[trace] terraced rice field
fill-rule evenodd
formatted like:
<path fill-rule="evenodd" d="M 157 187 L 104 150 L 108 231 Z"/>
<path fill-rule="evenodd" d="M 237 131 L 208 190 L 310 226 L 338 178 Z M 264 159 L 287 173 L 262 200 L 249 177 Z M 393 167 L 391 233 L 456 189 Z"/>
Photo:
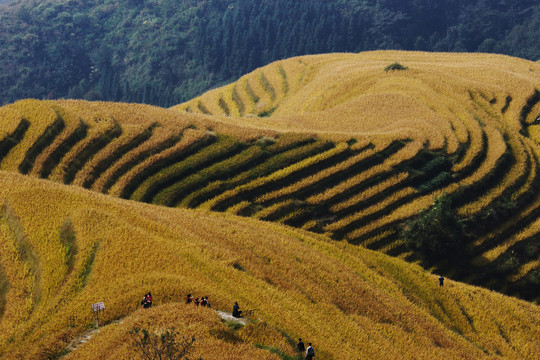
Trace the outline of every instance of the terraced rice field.
<path fill-rule="evenodd" d="M 473 224 L 475 238 L 464 250 L 472 261 L 466 273 L 447 264 L 439 264 L 451 276 L 534 301 L 540 301 L 539 287 L 530 287 L 539 279 L 540 198 L 538 164 L 540 145 L 536 130 L 540 109 L 540 64 L 496 55 L 377 52 L 371 53 L 306 56 L 276 62 L 247 75 L 232 84 L 211 91 L 173 109 L 127 104 L 24 100 L 0 109 L 0 168 L 134 200 L 173 207 L 197 208 L 259 218 L 308 230 L 413 261 L 417 259 L 399 236 L 400 226 L 444 193 L 451 195 L 457 212 Z M 396 60 L 409 68 L 404 71 L 383 71 Z"/>
<path fill-rule="evenodd" d="M 515 298 L 448 279 L 441 289 L 437 277 L 416 265 L 350 244 L 336 242 L 324 236 L 275 224 L 230 215 L 151 205 L 104 195 L 77 187 L 0 171 L 0 311 L 0 357 L 4 359 L 137 359 L 140 355 L 133 349 L 129 331 L 136 327 L 147 329 L 152 336 L 172 327 L 188 339 L 196 338 L 189 358 L 237 360 L 242 359 L 296 359 L 295 340 L 300 336 L 315 345 L 318 358 L 344 360 L 359 358 L 474 359 L 537 359 L 540 352 L 539 306 Z M 245 326 L 223 323 L 215 310 L 228 311 L 236 300 L 245 309 L 257 309 L 254 315 L 244 318 Z M 209 296 L 213 308 L 199 307 L 182 302 L 187 292 L 197 296 Z M 103 301 L 106 309 L 100 316 L 100 327 L 96 330 L 91 304 Z M 140 309 L 140 296 L 150 290 L 154 296 L 152 309 Z M 89 337 L 85 343 L 70 347 L 73 339 Z"/>

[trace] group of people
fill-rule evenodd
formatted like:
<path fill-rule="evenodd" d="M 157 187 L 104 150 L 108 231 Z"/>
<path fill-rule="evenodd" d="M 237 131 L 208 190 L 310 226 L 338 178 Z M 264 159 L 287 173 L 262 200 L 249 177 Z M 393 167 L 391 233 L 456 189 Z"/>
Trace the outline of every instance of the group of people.
<path fill-rule="evenodd" d="M 308 347 L 306 348 L 304 343 L 300 337 L 297 346 L 298 351 L 303 354 L 305 351 L 305 359 L 307 360 L 311 360 L 314 358 L 315 354 L 314 348 L 313 347 L 311 343 L 308 343 Z"/>
<path fill-rule="evenodd" d="M 206 296 L 199 298 L 200 297 L 193 298 L 191 294 L 188 294 L 186 297 L 185 303 L 188 304 L 193 302 L 196 306 L 211 307 L 211 306 L 208 300 L 208 297 Z"/>
<path fill-rule="evenodd" d="M 305 351 L 305 360 L 311 360 L 315 357 L 315 352 L 313 347 L 311 343 L 308 343 L 308 347 L 306 348 L 304 343 L 300 337 L 297 347 L 298 351 L 303 354 Z M 207 296 L 193 298 L 191 294 L 187 294 L 185 302 L 187 304 L 194 303 L 196 306 L 211 307 Z M 150 292 L 147 292 L 143 297 L 141 301 L 141 306 L 144 308 L 150 308 L 152 305 L 152 296 Z M 242 312 L 237 302 L 235 302 L 233 306 L 232 315 L 233 317 L 238 318 L 242 317 Z M 442 280 L 441 285 L 442 287 Z"/>
<path fill-rule="evenodd" d="M 150 308 L 152 305 L 152 296 L 150 292 L 147 292 L 143 297 L 141 301 L 141 304 L 142 308 Z"/>

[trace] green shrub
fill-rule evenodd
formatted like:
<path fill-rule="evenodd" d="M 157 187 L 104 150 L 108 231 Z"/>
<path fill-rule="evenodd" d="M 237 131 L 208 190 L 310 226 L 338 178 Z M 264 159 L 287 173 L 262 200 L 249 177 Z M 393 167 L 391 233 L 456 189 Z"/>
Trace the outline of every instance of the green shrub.
<path fill-rule="evenodd" d="M 273 108 L 266 110 L 263 111 L 257 114 L 258 117 L 267 117 L 271 116 L 274 111 L 275 111 L 277 107 L 273 107 Z"/>
<path fill-rule="evenodd" d="M 431 208 L 422 210 L 416 217 L 406 222 L 400 234 L 408 247 L 417 252 L 428 261 L 437 261 L 445 259 L 456 259 L 463 256 L 462 251 L 467 238 L 464 227 L 452 205 L 452 199 L 446 194 L 444 194 L 436 200 Z"/>
<path fill-rule="evenodd" d="M 384 69 L 385 72 L 397 70 L 406 70 L 409 68 L 402 65 L 397 62 L 391 64 Z"/>
<path fill-rule="evenodd" d="M 133 349 L 140 355 L 141 359 L 150 360 L 176 360 L 187 359 L 186 355 L 188 354 L 193 347 L 193 343 L 195 342 L 195 337 L 188 339 L 182 336 L 181 339 L 177 339 L 179 334 L 174 328 L 168 329 L 160 334 L 151 334 L 145 329 L 134 328 L 128 332 L 131 336 Z"/>
<path fill-rule="evenodd" d="M 65 249 L 66 255 L 66 263 L 68 266 L 68 272 L 72 271 L 74 264 L 74 255 L 76 254 L 77 250 L 75 234 L 75 230 L 71 220 L 67 218 L 62 225 L 59 231 L 60 233 L 60 238 Z"/>

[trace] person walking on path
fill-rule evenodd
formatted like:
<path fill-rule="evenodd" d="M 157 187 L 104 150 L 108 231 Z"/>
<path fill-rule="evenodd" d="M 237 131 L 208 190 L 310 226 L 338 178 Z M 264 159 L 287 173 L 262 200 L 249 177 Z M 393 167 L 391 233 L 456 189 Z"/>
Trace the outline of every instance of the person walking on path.
<path fill-rule="evenodd" d="M 439 277 L 439 285 L 442 286 L 443 286 L 444 278 L 442 275 Z"/>
<path fill-rule="evenodd" d="M 242 313 L 242 312 L 239 308 L 239 306 L 237 302 L 235 302 L 235 304 L 233 306 L 232 316 L 236 318 L 240 318 Z"/>
<path fill-rule="evenodd" d="M 297 348 L 300 353 L 303 354 L 306 349 L 305 348 L 304 342 L 303 342 L 301 338 L 299 338 L 299 341 L 297 345 Z"/>
<path fill-rule="evenodd" d="M 306 350 L 306 355 L 305 359 L 308 360 L 312 360 L 314 358 L 315 354 L 314 348 L 313 348 L 311 343 L 307 344 L 309 345 L 307 349 Z"/>

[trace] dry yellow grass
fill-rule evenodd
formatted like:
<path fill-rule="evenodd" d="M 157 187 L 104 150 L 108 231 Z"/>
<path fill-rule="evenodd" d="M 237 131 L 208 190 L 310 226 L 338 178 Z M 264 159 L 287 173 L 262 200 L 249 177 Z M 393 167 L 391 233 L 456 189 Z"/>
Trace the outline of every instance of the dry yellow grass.
<path fill-rule="evenodd" d="M 512 246 L 521 241 L 530 237 L 531 237 L 540 232 L 540 219 L 537 220 L 517 234 L 503 243 L 497 246 L 482 254 L 482 256 L 489 261 L 493 261 L 499 256 L 506 251 Z"/>
<path fill-rule="evenodd" d="M 507 145 L 500 131 L 494 127 L 486 126 L 485 131 L 487 135 L 488 141 L 485 159 L 474 173 L 468 177 L 462 180 L 461 184 L 464 186 L 469 186 L 482 180 L 491 173 L 503 155 L 507 150 Z M 486 199 L 481 198 L 460 208 L 458 213 L 465 215 L 470 215 L 482 209 L 486 202 Z"/>
<path fill-rule="evenodd" d="M 276 108 L 270 117 L 256 119 L 245 117 L 228 121 L 255 127 L 267 127 L 303 131 L 365 133 L 376 133 L 388 126 L 394 134 L 399 130 L 415 128 L 416 137 L 429 139 L 435 149 L 442 136 L 448 140 L 448 149 L 451 154 L 456 148 L 458 139 L 462 143 L 466 135 L 460 120 L 452 113 L 457 102 L 468 112 L 474 112 L 473 103 L 466 91 L 473 90 L 493 96 L 497 108 L 502 110 L 507 93 L 513 97 L 506 112 L 514 129 L 519 127 L 519 112 L 540 82 L 539 74 L 529 71 L 530 62 L 505 56 L 480 54 L 452 54 L 384 51 L 355 54 L 336 54 L 304 56 L 273 63 L 241 78 L 236 89 L 244 89 L 248 80 L 254 93 L 260 97 L 259 108 L 247 106 L 245 115 L 251 114 L 256 115 L 263 109 Z M 194 112 L 197 103 L 214 104 L 230 90 L 230 86 L 214 90 L 175 108 L 182 111 L 188 107 Z M 273 86 L 277 99 L 272 100 L 260 83 L 261 73 Z M 409 68 L 405 71 L 383 72 L 384 68 L 397 60 Z M 288 90 L 283 98 L 282 72 L 286 74 Z M 455 136 L 449 125 L 458 131 Z M 431 123 L 429 127 L 423 127 L 422 123 Z M 220 110 L 209 112 L 219 114 Z"/>
<path fill-rule="evenodd" d="M 50 179 L 84 186 L 113 195 L 174 206 L 211 209 L 276 221 L 315 231 L 327 231 L 329 235 L 368 245 L 396 254 L 408 251 L 398 237 L 399 223 L 432 205 L 434 197 L 444 192 L 457 196 L 459 214 L 471 222 L 496 219 L 500 214 L 490 215 L 491 206 L 515 200 L 515 214 L 485 228 L 468 248 L 474 256 L 489 253 L 482 266 L 496 267 L 498 258 L 523 236 L 518 232 L 527 230 L 528 237 L 537 236 L 536 224 L 540 202 L 537 189 L 539 148 L 537 117 L 540 106 L 535 99 L 540 83 L 540 73 L 530 71 L 531 62 L 503 56 L 482 54 L 452 54 L 383 51 L 357 54 L 334 54 L 305 56 L 279 61 L 244 76 L 234 83 L 211 91 L 170 110 L 144 105 L 65 100 L 53 101 L 24 100 L 0 109 L 0 140 L 12 132 L 24 117 L 31 125 L 18 145 L 11 148 L 12 140 L 0 144 L 0 149 L 6 149 L 0 169 L 46 177 L 51 169 Z M 201 153 L 206 146 L 194 150 L 193 159 L 202 158 L 200 162 L 185 161 L 182 152 L 205 137 L 228 137 L 240 147 L 223 151 L 217 146 L 211 154 Z M 128 146 L 135 136 L 155 123 L 159 123 L 150 138 L 134 147 Z M 76 143 L 68 140 L 83 120 L 88 126 L 88 135 Z M 384 71 L 385 67 L 397 61 L 408 67 L 403 71 Z M 45 130 L 60 119 L 65 127 L 46 136 Z M 85 249 L 84 258 L 91 260 L 93 245 Z M 167 174 L 168 168 L 180 168 L 179 176 Z M 289 145 L 287 137 L 305 139 Z M 349 152 L 364 149 L 360 155 L 351 156 Z"/>
<path fill-rule="evenodd" d="M 108 188 L 113 185 L 116 181 L 112 183 L 108 184 L 110 178 L 118 174 L 124 168 L 128 171 L 138 164 L 129 165 L 133 158 L 144 157 L 146 153 L 148 156 L 155 153 L 155 149 L 159 148 L 170 141 L 172 146 L 175 138 L 179 136 L 178 132 L 173 129 L 158 127 L 153 132 L 151 137 L 146 141 L 128 153 L 107 169 L 95 182 L 92 187 L 92 189 L 100 192 L 108 192 Z"/>
<path fill-rule="evenodd" d="M 225 95 L 234 85 L 240 94 L 250 83 L 251 98 L 259 98 L 259 108 L 255 108 L 255 102 L 245 106 L 242 116 L 233 114 L 222 121 L 259 129 L 273 129 L 284 131 L 314 132 L 326 136 L 350 135 L 374 140 L 382 134 L 391 139 L 414 139 L 419 149 L 442 150 L 449 155 L 462 153 L 453 163 L 452 170 L 458 177 L 460 186 L 464 187 L 485 185 L 485 191 L 470 199 L 459 210 L 461 215 L 472 216 L 484 210 L 503 195 L 511 190 L 513 200 L 530 190 L 536 178 L 536 156 L 521 144 L 529 141 L 520 131 L 524 129 L 520 119 L 525 106 L 540 86 L 540 75 L 530 71 L 531 62 L 505 56 L 481 54 L 453 54 L 383 51 L 355 54 L 331 54 L 298 57 L 274 63 L 248 74 L 226 88 L 216 89 L 189 102 L 172 108 L 181 111 L 194 103 L 215 103 L 217 98 L 228 99 Z M 309 204 L 317 204 L 355 184 L 354 177 L 343 181 L 342 186 L 336 186 L 306 199 Z M 512 154 L 512 167 L 502 173 L 501 178 L 486 181 L 495 169 L 500 167 L 505 152 Z M 265 201 L 294 192 L 301 183 L 260 195 L 257 201 Z M 408 70 L 384 72 L 384 67 L 396 61 L 408 66 Z M 524 120 L 528 124 L 532 124 L 538 115 L 539 104 L 534 104 Z M 271 83 L 275 96 L 271 97 L 260 81 L 263 77 Z M 262 111 L 272 109 L 269 117 L 253 117 Z M 528 129 L 531 139 L 535 138 L 535 125 L 530 125 Z M 249 104 L 249 97 L 242 93 L 243 103 Z M 397 165 L 409 159 L 395 157 Z M 447 192 L 454 192 L 456 183 L 446 188 Z M 369 174 L 365 172 L 357 177 L 365 179 Z M 283 87 L 283 78 L 287 78 L 287 88 Z M 302 183 L 316 180 L 315 176 Z"/>
<path fill-rule="evenodd" d="M 148 126 L 154 123 L 158 123 L 165 127 L 172 127 L 179 130 L 189 126 L 192 122 L 189 120 L 193 117 L 188 114 L 178 114 L 162 108 L 155 106 L 141 104 L 106 102 L 91 102 L 79 100 L 58 100 L 57 102 L 60 106 L 78 114 L 82 117 L 97 121 L 101 119 L 109 117 L 123 125 L 127 124 L 131 125 Z"/>
<path fill-rule="evenodd" d="M 513 200 L 519 199 L 523 195 L 532 191 L 534 186 L 537 179 L 538 171 L 538 163 L 536 159 L 536 153 L 534 149 L 534 142 L 529 139 L 525 139 L 523 145 L 525 150 L 524 151 L 528 157 L 530 165 L 529 164 L 528 175 L 523 186 L 519 187 L 512 195 Z"/>
<path fill-rule="evenodd" d="M 346 160 L 313 175 L 305 178 L 289 186 L 265 194 L 256 199 L 255 202 L 265 202 L 277 198 L 290 195 L 295 192 L 314 185 L 316 183 L 347 169 L 361 161 L 366 159 L 373 153 L 369 152 L 363 152 L 358 155 L 352 156 Z M 346 148 L 346 144 L 341 143 L 336 146 Z"/>
<path fill-rule="evenodd" d="M 221 121 L 219 117 L 209 117 L 191 113 L 181 113 L 171 110 L 149 105 L 126 103 L 104 102 L 91 102 L 79 100 L 59 100 L 55 102 L 64 108 L 73 111 L 83 118 L 98 119 L 106 117 L 112 118 L 122 126 L 127 125 L 134 125 L 147 127 L 154 123 L 158 123 L 163 127 L 178 132 L 188 127 L 193 126 L 198 129 L 205 130 L 212 130 L 222 134 L 236 136 L 246 141 L 254 139 L 260 136 L 271 135 L 275 135 L 276 131 L 266 130 L 259 130 L 239 126 L 233 123 Z"/>
<path fill-rule="evenodd" d="M 34 167 L 30 175 L 39 176 L 45 171 L 45 165 L 52 153 L 53 153 L 82 127 L 87 126 L 77 114 L 63 108 L 54 103 L 49 104 L 53 110 L 54 109 L 61 118 L 65 124 L 65 128 L 64 129 L 45 150 L 40 153 L 36 159 Z M 50 170 L 48 170 L 48 171 L 50 175 Z"/>
<path fill-rule="evenodd" d="M 333 232 L 339 230 L 344 227 L 355 221 L 362 220 L 362 218 L 366 217 L 372 214 L 372 213 L 384 210 L 388 206 L 416 193 L 414 189 L 410 187 L 406 187 L 396 192 L 390 196 L 381 201 L 374 204 L 360 211 L 341 219 L 338 221 L 325 226 L 325 230 Z"/>
<path fill-rule="evenodd" d="M 349 178 L 328 189 L 321 193 L 316 194 L 306 199 L 309 204 L 315 204 L 326 201 L 354 186 L 371 178 L 389 171 L 396 165 L 407 159 L 414 157 L 422 147 L 422 143 L 418 142 L 411 142 L 385 160 L 382 164 L 374 166 L 367 170 L 355 176 Z"/>
<path fill-rule="evenodd" d="M 81 157 L 81 153 L 91 146 L 92 144 L 98 142 L 103 137 L 112 132 L 119 134 L 121 130 L 117 122 L 111 117 L 101 117 L 101 114 L 95 114 L 83 119 L 89 126 L 87 136 L 75 145 L 64 157 L 57 167 L 51 172 L 50 179 L 55 181 L 64 182 L 66 178 L 66 175 L 70 166 Z M 75 175 L 74 173 L 71 177 L 72 179 Z"/>
<path fill-rule="evenodd" d="M 452 172 L 459 174 L 462 170 L 466 176 L 458 183 L 462 186 L 475 186 L 488 176 L 500 162 L 506 150 L 513 153 L 515 164 L 495 186 L 460 208 L 460 213 L 467 216 L 478 214 L 527 175 L 526 185 L 514 189 L 515 198 L 527 191 L 535 178 L 528 168 L 526 151 L 520 143 L 527 140 L 517 132 L 523 128 L 519 118 L 525 105 L 540 85 L 540 75 L 530 71 L 530 62 L 504 56 L 480 54 L 451 54 L 383 51 L 355 54 L 334 54 L 297 57 L 269 65 L 241 78 L 236 88 L 245 88 L 241 82 L 257 83 L 262 76 L 273 79 L 272 86 L 276 91 L 276 99 L 265 98 L 264 103 L 274 109 L 269 117 L 254 118 L 258 113 L 254 107 L 239 117 L 232 116 L 224 121 L 254 128 L 270 128 L 283 131 L 309 131 L 328 136 L 346 133 L 352 136 L 360 136 L 374 139 L 381 134 L 394 139 L 414 139 L 426 149 L 443 150 L 449 155 L 454 154 L 462 147 L 463 155 L 453 163 Z M 192 101 L 173 108 L 180 111 L 193 102 L 210 103 L 230 88 L 223 88 L 207 93 Z M 259 201 L 264 201 L 283 193 L 294 191 L 295 186 L 259 196 Z M 382 71 L 387 66 L 396 60 L 408 67 L 406 71 Z M 284 74 L 289 81 L 286 96 L 282 97 L 278 79 Z M 536 103 L 527 116 L 526 122 L 531 124 L 540 107 Z M 308 203 L 314 204 L 323 200 L 322 193 L 307 199 Z M 252 92 L 263 97 L 268 95 L 264 89 L 251 87 Z M 535 131 L 533 125 L 528 128 L 533 140 Z M 345 179 L 344 183 L 352 183 L 353 179 Z M 275 71 L 278 65 L 283 71 Z M 324 192 L 330 194 L 331 188 Z"/>
<path fill-rule="evenodd" d="M 371 221 L 360 228 L 354 230 L 347 234 L 347 239 L 354 241 L 359 238 L 386 225 L 392 224 L 392 223 L 408 219 L 419 212 L 421 210 L 427 208 L 432 205 L 434 196 L 440 196 L 441 192 L 435 195 L 428 195 L 420 197 L 399 207 L 388 214 L 375 220 Z M 406 188 L 400 191 L 400 196 L 404 196 L 409 191 L 411 195 L 414 190 L 410 188 Z M 392 203 L 394 199 L 391 198 L 384 200 L 389 203 Z M 453 189 L 447 189 L 446 190 L 451 193 Z M 337 229 L 340 227 L 336 226 L 334 227 Z"/>
<path fill-rule="evenodd" d="M 0 260 L 1 266 L 9 280 L 9 295 L 11 300 L 4 302 L 2 318 L 2 327 L 9 333 L 14 332 L 18 324 L 27 320 L 31 314 L 34 303 L 33 291 L 35 283 L 35 279 L 32 275 L 28 267 L 20 257 L 16 245 L 16 241 L 10 233 L 10 230 L 5 220 L 3 215 L 0 219 Z"/>
<path fill-rule="evenodd" d="M 351 207 L 361 202 L 365 201 L 371 197 L 376 195 L 385 190 L 400 183 L 409 177 L 408 173 L 399 173 L 387 179 L 380 182 L 376 185 L 370 187 L 366 189 L 360 193 L 334 205 L 329 208 L 333 212 L 337 212 L 342 211 Z"/>
<path fill-rule="evenodd" d="M 165 159 L 175 153 L 179 152 L 208 137 L 213 135 L 203 131 L 188 129 L 183 134 L 179 142 L 164 151 L 150 157 L 141 163 L 138 164 L 127 173 L 120 177 L 111 188 L 108 193 L 113 195 L 120 196 L 125 186 L 136 176 L 147 167 L 160 160 Z"/>
<path fill-rule="evenodd" d="M 170 303 L 157 308 L 137 311 L 120 323 L 111 324 L 102 330 L 87 344 L 67 356 L 65 360 L 86 359 L 98 360 L 136 358 L 140 355 L 131 347 L 131 339 L 128 332 L 135 327 L 148 329 L 153 333 L 159 333 L 165 329 L 173 327 L 180 331 L 180 335 L 190 339 L 195 336 L 194 346 L 188 356 L 195 358 L 212 359 L 217 357 L 228 360 L 244 359 L 279 360 L 278 356 L 253 346 L 255 342 L 245 328 L 235 334 L 223 323 L 219 319 L 211 309 L 199 308 L 178 303 Z M 280 338 L 281 334 L 275 332 L 264 334 Z M 260 330 L 252 326 L 254 331 Z M 262 339 L 261 343 L 268 339 Z"/>
<path fill-rule="evenodd" d="M 279 180 L 296 172 L 318 163 L 343 152 L 349 147 L 344 143 L 340 143 L 335 147 L 322 153 L 316 155 L 305 159 L 287 167 L 279 170 L 267 176 L 261 177 L 231 190 L 226 191 L 220 195 L 213 198 L 201 205 L 201 208 L 206 209 L 210 209 L 218 203 L 226 199 L 237 195 L 243 192 L 252 190 L 265 185 L 274 181 Z"/>
<path fill-rule="evenodd" d="M 46 130 L 50 126 L 59 121 L 58 115 L 51 106 L 47 102 L 43 102 L 36 100 L 22 100 L 10 105 L 13 109 L 7 113 L 2 113 L 2 115 L 7 115 L 8 123 L 12 123 L 13 111 L 17 111 L 21 116 L 30 122 L 30 126 L 26 132 L 24 137 L 7 155 L 0 164 L 0 168 L 5 170 L 18 171 L 18 166 L 22 163 L 27 151 Z M 2 118 L 2 123 L 5 121 Z"/>
<path fill-rule="evenodd" d="M 277 212 L 281 209 L 289 206 L 294 203 L 294 199 L 288 199 L 283 201 L 277 202 L 271 205 L 261 209 L 253 214 L 252 217 L 258 219 L 264 219 L 271 215 L 276 213 Z M 234 213 L 236 212 L 236 209 L 231 212 Z"/>
<path fill-rule="evenodd" d="M 13 133 L 23 118 L 22 114 L 17 110 L 17 106 L 12 104 L 10 105 L 4 106 L 0 108 L 0 117 L 2 120 L 2 126 L 0 129 L 0 141 L 4 139 L 7 136 Z"/>
<path fill-rule="evenodd" d="M 532 139 L 538 144 L 540 144 L 540 125 L 532 125 L 528 127 L 531 138 Z"/>
<path fill-rule="evenodd" d="M 540 269 L 540 259 L 536 259 L 538 260 L 533 260 L 527 263 L 522 265 L 517 273 L 512 276 L 511 279 L 513 281 L 517 281 L 526 275 L 531 271 L 535 269 Z"/>
<path fill-rule="evenodd" d="M 93 181 L 93 173 L 101 162 L 105 161 L 111 157 L 118 149 L 129 144 L 134 139 L 148 128 L 141 126 L 131 125 L 127 125 L 122 128 L 122 134 L 113 140 L 103 148 L 99 150 L 94 157 L 87 162 L 75 176 L 73 183 L 75 185 L 83 186 L 86 181 L 92 179 Z M 109 162 L 107 164 L 108 167 L 114 165 L 113 163 Z"/>
<path fill-rule="evenodd" d="M 283 336 L 301 337 L 315 344 L 319 358 L 349 359 L 353 358 L 486 359 L 497 355 L 512 359 L 536 359 L 540 353 L 538 324 L 540 317 L 538 306 L 482 289 L 447 280 L 444 288 L 440 288 L 435 277 L 414 265 L 341 242 L 333 242 L 322 236 L 250 219 L 141 204 L 0 171 L 0 201 L 7 204 L 20 223 L 29 242 L 41 260 L 42 292 L 40 300 L 21 322 L 1 317 L 0 352 L 7 358 L 42 358 L 47 353 L 58 353 L 93 320 L 90 304 L 105 301 L 106 309 L 101 320 L 105 326 L 84 345 L 68 355 L 69 359 L 111 358 L 128 359 L 134 356 L 127 343 L 127 331 L 135 325 L 147 327 L 152 331 L 174 326 L 187 336 L 196 336 L 193 356 L 230 359 L 247 358 L 278 359 L 268 351 L 252 346 L 257 343 L 276 348 L 292 356 L 294 349 Z M 182 298 L 188 293 L 209 296 L 214 309 L 228 309 L 235 300 L 245 308 L 257 308 L 257 320 L 235 333 L 236 342 L 226 342 L 223 337 L 230 331 L 212 310 L 183 305 Z M 59 240 L 59 230 L 67 218 L 73 225 L 77 250 L 71 271 L 66 264 L 66 252 Z M 10 268 L 7 274 L 11 286 L 7 298 L 25 288 L 22 268 L 13 257 L 2 257 L 1 264 Z M 149 290 L 153 292 L 155 307 L 147 311 L 137 310 L 139 297 Z M 15 296 L 7 314 L 25 313 L 25 299 Z M 7 254 L 9 241 L 3 240 L 0 249 Z M 13 232 L 1 225 L 3 239 Z"/>

